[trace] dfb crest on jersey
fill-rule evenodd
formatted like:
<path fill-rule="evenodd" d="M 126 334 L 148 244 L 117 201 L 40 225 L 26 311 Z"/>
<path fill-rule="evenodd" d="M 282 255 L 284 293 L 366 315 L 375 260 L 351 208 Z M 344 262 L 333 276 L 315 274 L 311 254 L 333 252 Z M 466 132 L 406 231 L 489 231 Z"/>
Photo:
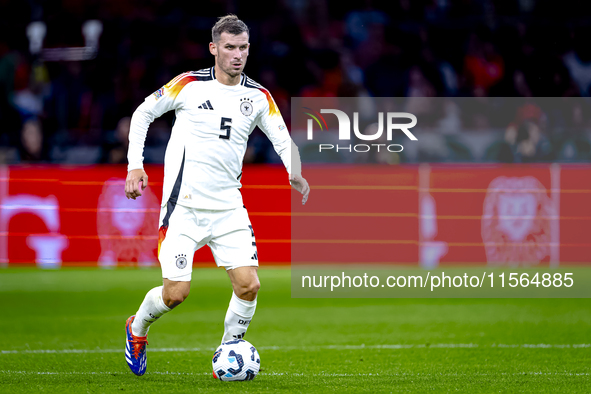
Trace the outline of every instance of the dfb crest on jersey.
<path fill-rule="evenodd" d="M 176 266 L 180 269 L 184 269 L 187 265 L 187 260 L 185 255 L 184 254 L 180 254 L 182 255 L 174 256 L 177 258 L 176 262 Z"/>
<path fill-rule="evenodd" d="M 482 236 L 488 263 L 492 265 L 502 265 L 506 264 L 510 266 L 537 264 L 546 257 L 550 255 L 551 228 L 557 220 L 552 220 L 555 210 L 552 201 L 548 195 L 546 189 L 539 180 L 531 176 L 521 177 L 507 177 L 501 176 L 490 182 L 484 202 L 484 210 L 482 218 Z"/>
<path fill-rule="evenodd" d="M 240 100 L 241 101 L 240 106 L 240 110 L 243 115 L 248 116 L 252 114 L 253 113 L 253 109 L 252 100 L 248 98 L 245 98 Z"/>

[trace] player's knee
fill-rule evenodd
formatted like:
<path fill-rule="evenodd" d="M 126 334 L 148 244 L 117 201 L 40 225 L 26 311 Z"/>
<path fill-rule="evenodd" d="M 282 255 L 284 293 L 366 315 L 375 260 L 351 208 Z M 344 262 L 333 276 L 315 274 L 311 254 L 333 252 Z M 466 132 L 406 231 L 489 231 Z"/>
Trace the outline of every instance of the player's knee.
<path fill-rule="evenodd" d="M 172 289 L 168 291 L 165 290 L 163 293 L 163 301 L 167 307 L 172 309 L 180 304 L 185 301 L 188 296 L 190 291 L 190 287 L 178 287 Z"/>
<path fill-rule="evenodd" d="M 187 298 L 188 294 L 186 295 L 185 295 L 181 293 L 173 293 L 163 298 L 163 300 L 167 307 L 171 309 L 177 306 L 183 302 Z"/>
<path fill-rule="evenodd" d="M 252 293 L 256 296 L 256 295 L 260 289 L 261 286 L 259 280 L 258 282 L 258 278 L 251 286 L 250 291 Z"/>
<path fill-rule="evenodd" d="M 236 294 L 239 298 L 251 301 L 255 299 L 260 288 L 260 283 L 258 279 L 253 280 L 243 284 L 236 289 L 235 290 Z"/>

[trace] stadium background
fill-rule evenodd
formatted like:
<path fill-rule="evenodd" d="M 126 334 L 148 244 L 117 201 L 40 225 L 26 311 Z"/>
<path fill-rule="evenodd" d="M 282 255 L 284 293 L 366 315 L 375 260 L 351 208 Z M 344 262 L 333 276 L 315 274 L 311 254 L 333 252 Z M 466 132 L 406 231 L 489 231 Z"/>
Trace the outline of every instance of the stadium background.
<path fill-rule="evenodd" d="M 468 188 L 477 171 L 495 163 L 512 164 L 523 175 L 538 171 L 549 173 L 551 163 L 562 163 L 563 183 L 551 187 L 549 179 L 543 182 L 549 193 L 557 187 L 564 189 L 560 225 L 568 262 L 585 262 L 589 247 L 584 239 L 572 239 L 590 225 L 583 204 L 589 189 L 581 180 L 588 178 L 585 164 L 591 156 L 589 100 L 584 99 L 560 108 L 544 108 L 531 97 L 589 97 L 591 82 L 591 52 L 585 42 L 591 30 L 577 2 L 562 2 L 560 8 L 548 1 L 366 1 L 348 8 L 335 1 L 281 1 L 260 9 L 244 1 L 212 2 L 205 7 L 170 1 L 126 2 L 104 1 L 2 1 L 0 21 L 0 158 L 2 166 L 0 263 L 36 263 L 50 265 L 87 263 L 157 265 L 154 253 L 138 252 L 154 242 L 161 182 L 159 169 L 173 118 L 170 113 L 155 121 L 149 131 L 144 161 L 152 165 L 149 198 L 134 206 L 117 197 L 125 171 L 126 149 L 130 115 L 143 98 L 181 72 L 212 66 L 212 59 L 207 49 L 211 26 L 219 15 L 234 11 L 250 25 L 252 47 L 246 72 L 270 90 L 289 125 L 291 97 L 323 97 L 346 96 L 405 97 L 415 112 L 428 106 L 425 97 L 473 97 L 476 104 L 466 110 L 418 117 L 429 120 L 430 128 L 421 132 L 419 148 L 400 155 L 365 155 L 359 164 L 391 165 L 391 171 L 415 171 L 414 194 L 396 194 L 389 197 L 405 203 L 418 228 L 418 167 L 420 163 L 489 163 L 482 167 L 472 166 L 454 186 L 457 192 Z M 257 129 L 248 143 L 243 193 L 257 230 L 263 264 L 289 263 L 289 203 L 282 204 L 289 194 L 282 181 L 279 160 L 265 136 Z M 487 109 L 493 97 L 522 97 L 526 100 L 514 118 L 500 119 Z M 302 139 L 303 130 L 291 130 L 310 169 L 319 161 Z M 448 218 L 440 231 L 456 235 L 466 223 L 465 219 Z M 464 257 L 451 254 L 449 262 L 483 261 L 482 253 L 466 253 Z M 145 219 L 142 225 L 125 227 L 125 214 L 132 210 Z M 196 261 L 212 260 L 206 249 L 198 254 Z M 418 245 L 415 252 L 400 261 L 417 261 Z M 483 242 L 456 236 L 453 242 Z M 469 213 L 478 224 L 480 212 L 476 208 Z M 439 167 L 438 171 L 456 172 L 456 167 Z M 474 196 L 483 200 L 486 184 Z M 423 242 L 417 230 L 413 243 Z M 547 163 L 528 168 L 523 163 Z M 499 166 L 498 174 L 511 170 Z M 460 198 L 452 191 L 448 199 Z"/>

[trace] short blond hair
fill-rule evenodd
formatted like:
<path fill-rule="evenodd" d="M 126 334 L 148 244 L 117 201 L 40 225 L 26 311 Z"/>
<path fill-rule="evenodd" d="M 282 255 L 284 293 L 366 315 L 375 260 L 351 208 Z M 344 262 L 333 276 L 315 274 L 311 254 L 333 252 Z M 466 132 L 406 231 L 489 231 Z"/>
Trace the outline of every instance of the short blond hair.
<path fill-rule="evenodd" d="M 215 43 L 219 42 L 222 33 L 226 32 L 233 35 L 237 35 L 246 32 L 249 36 L 249 31 L 248 26 L 235 15 L 233 14 L 229 14 L 225 16 L 220 17 L 212 29 L 212 41 Z"/>

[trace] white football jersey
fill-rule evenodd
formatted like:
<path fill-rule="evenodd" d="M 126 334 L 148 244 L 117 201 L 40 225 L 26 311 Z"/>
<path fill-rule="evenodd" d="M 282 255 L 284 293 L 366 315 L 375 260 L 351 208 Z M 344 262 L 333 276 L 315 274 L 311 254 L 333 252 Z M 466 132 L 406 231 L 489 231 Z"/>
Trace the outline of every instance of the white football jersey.
<path fill-rule="evenodd" d="M 175 110 L 176 117 L 165 153 L 165 167 L 162 206 L 169 201 L 190 207 L 213 210 L 233 209 L 242 205 L 241 186 L 242 165 L 248 139 L 255 126 L 259 126 L 270 140 L 289 173 L 299 174 L 301 165 L 298 151 L 291 139 L 284 121 L 272 97 L 266 89 L 243 74 L 239 84 L 232 86 L 222 84 L 216 79 L 214 67 L 198 71 L 183 73 L 145 99 L 132 116 L 129 139 L 128 170 L 143 168 L 143 151 L 147 129 L 153 120 L 168 111 Z"/>

